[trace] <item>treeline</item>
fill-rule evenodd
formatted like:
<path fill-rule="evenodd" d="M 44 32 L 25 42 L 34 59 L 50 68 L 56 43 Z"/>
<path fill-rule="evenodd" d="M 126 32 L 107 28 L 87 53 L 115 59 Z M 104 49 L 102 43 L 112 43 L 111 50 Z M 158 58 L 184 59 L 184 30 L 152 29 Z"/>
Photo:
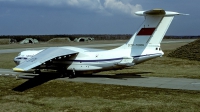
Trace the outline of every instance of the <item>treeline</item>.
<path fill-rule="evenodd" d="M 75 38 L 84 37 L 91 37 L 95 39 L 96 40 L 108 40 L 123 39 L 128 39 L 133 35 L 129 34 L 120 35 L 118 34 L 116 35 L 112 34 L 114 35 L 104 34 L 100 35 L 94 34 L 76 34 L 72 35 L 4 35 L 0 36 L 0 39 L 17 39 L 15 40 L 20 41 L 26 38 L 33 38 L 44 42 L 54 38 L 70 38 L 70 40 L 74 40 Z"/>
<path fill-rule="evenodd" d="M 69 40 L 74 40 L 75 38 L 84 37 L 91 37 L 95 39 L 96 40 L 116 40 L 118 39 L 125 40 L 129 39 L 132 35 L 133 34 L 77 34 L 69 35 L 65 34 L 67 35 L 4 35 L 0 36 L 0 39 L 17 39 L 15 40 L 20 41 L 26 38 L 33 38 L 43 42 L 47 41 L 53 38 L 67 38 L 67 37 L 71 39 Z M 163 38 L 168 39 L 195 39 L 200 38 L 200 36 L 166 36 Z"/>

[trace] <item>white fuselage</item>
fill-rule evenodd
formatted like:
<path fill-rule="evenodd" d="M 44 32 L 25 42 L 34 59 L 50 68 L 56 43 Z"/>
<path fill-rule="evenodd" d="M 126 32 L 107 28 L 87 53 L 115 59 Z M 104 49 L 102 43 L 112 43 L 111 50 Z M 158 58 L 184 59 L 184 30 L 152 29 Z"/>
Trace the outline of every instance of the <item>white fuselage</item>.
<path fill-rule="evenodd" d="M 79 52 L 76 56 L 74 56 L 71 58 L 69 58 L 66 60 L 59 61 L 59 60 L 52 62 L 55 64 L 64 64 L 67 68 L 66 67 L 67 70 L 86 71 L 92 71 L 90 72 L 98 71 L 114 69 L 119 69 L 134 65 L 151 59 L 162 56 L 164 53 L 158 48 L 157 50 L 156 48 L 152 49 L 151 50 L 149 46 L 148 49 L 144 50 L 142 54 L 140 55 L 135 55 L 139 53 L 133 53 L 133 55 L 131 55 L 131 51 L 130 48 L 118 48 L 110 50 L 106 50 L 92 51 L 82 48 L 72 47 L 61 47 L 67 49 Z M 23 51 L 20 56 L 15 57 L 14 61 L 18 64 L 23 62 L 28 59 L 32 57 L 29 56 L 33 56 L 42 51 L 43 50 L 39 50 L 37 51 Z M 139 51 L 134 51 L 137 52 Z"/>
<path fill-rule="evenodd" d="M 134 65 L 148 60 L 154 58 L 159 57 L 163 55 L 163 52 L 158 50 L 153 52 L 149 51 L 148 50 L 143 53 L 140 55 L 130 55 L 130 51 L 127 50 L 129 49 L 115 49 L 113 50 L 104 51 L 94 52 L 80 52 L 75 59 L 74 59 L 72 63 L 68 68 L 69 69 L 76 69 L 76 71 L 80 71 L 95 70 L 100 70 L 105 69 L 105 70 L 122 68 Z"/>

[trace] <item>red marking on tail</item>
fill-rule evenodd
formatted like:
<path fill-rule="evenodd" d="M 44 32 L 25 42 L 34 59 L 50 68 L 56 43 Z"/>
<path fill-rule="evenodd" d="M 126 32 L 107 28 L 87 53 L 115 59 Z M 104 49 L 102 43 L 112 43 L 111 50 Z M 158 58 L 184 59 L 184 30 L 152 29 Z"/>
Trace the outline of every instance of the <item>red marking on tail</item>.
<path fill-rule="evenodd" d="M 142 28 L 138 33 L 137 35 L 152 35 L 154 33 L 155 29 L 156 28 Z"/>

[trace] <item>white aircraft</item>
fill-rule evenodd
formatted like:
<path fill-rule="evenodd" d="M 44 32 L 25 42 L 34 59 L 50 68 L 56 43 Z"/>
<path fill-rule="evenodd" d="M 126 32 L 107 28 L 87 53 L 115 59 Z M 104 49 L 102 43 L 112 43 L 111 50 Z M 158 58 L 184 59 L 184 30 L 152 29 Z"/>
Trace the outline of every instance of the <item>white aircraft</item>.
<path fill-rule="evenodd" d="M 19 65 L 12 69 L 17 72 L 28 71 L 32 69 L 39 73 L 41 69 L 53 69 L 66 75 L 67 74 L 70 78 L 74 77 L 76 73 L 93 73 L 106 70 L 119 69 L 135 65 L 154 58 L 160 57 L 164 54 L 160 47 L 160 44 L 165 34 L 175 15 L 186 15 L 176 12 L 166 11 L 162 9 L 155 9 L 147 11 L 139 11 L 134 14 L 145 17 L 145 19 L 138 31 L 132 36 L 128 42 L 117 48 L 110 50 L 95 50 L 73 47 L 51 47 L 43 50 L 33 51 L 25 51 L 21 52 L 19 56 L 15 57 L 14 61 Z"/>

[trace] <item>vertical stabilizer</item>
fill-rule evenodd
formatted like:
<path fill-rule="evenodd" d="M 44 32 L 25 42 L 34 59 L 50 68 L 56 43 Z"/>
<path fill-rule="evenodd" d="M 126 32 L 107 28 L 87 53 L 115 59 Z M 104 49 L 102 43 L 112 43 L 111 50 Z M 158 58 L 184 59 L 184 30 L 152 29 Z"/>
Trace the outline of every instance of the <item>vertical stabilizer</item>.
<path fill-rule="evenodd" d="M 154 10 L 144 11 L 139 11 L 134 14 L 141 16 L 144 16 L 145 18 L 144 22 L 142 24 L 139 29 L 131 38 L 127 43 L 120 47 L 120 48 L 131 49 L 131 55 L 133 56 L 138 55 L 149 54 L 147 53 L 149 52 L 153 53 L 157 51 L 154 51 L 160 49 L 160 44 L 163 38 L 171 23 L 175 15 L 184 15 L 176 12 L 166 11 L 162 9 L 152 9 Z M 148 52 L 146 51 L 148 50 Z"/>

